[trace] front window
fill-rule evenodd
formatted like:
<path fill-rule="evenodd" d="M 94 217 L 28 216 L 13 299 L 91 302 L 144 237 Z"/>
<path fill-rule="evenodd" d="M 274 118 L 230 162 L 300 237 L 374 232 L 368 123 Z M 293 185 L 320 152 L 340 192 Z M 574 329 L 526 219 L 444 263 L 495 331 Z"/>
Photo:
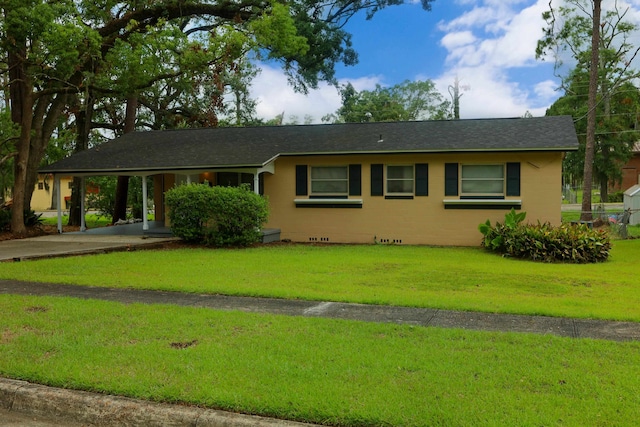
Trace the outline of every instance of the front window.
<path fill-rule="evenodd" d="M 254 175 L 250 173 L 228 172 L 217 172 L 217 185 L 221 186 L 234 187 L 238 187 L 243 184 L 247 184 L 253 192 L 254 179 Z"/>
<path fill-rule="evenodd" d="M 387 168 L 387 194 L 393 195 L 394 194 L 413 194 L 414 190 L 414 172 L 413 165 L 405 165 L 401 166 L 393 165 L 389 165 Z"/>
<path fill-rule="evenodd" d="M 461 196 L 503 196 L 505 181 L 504 165 L 500 164 L 496 165 L 462 165 L 461 176 Z"/>
<path fill-rule="evenodd" d="M 348 194 L 349 183 L 348 178 L 348 166 L 323 166 L 321 167 L 311 167 L 311 194 L 318 196 L 347 196 Z"/>

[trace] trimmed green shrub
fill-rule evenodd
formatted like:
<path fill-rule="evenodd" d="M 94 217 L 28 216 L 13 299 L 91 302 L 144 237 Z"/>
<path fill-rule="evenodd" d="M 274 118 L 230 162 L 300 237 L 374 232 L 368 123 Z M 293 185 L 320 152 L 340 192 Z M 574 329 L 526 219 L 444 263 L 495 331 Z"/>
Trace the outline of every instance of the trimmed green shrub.
<path fill-rule="evenodd" d="M 266 199 L 252 192 L 247 186 L 235 187 L 210 186 L 199 184 L 177 186 L 166 193 L 165 198 L 169 211 L 169 217 L 173 234 L 188 242 L 197 243 L 214 246 L 245 246 L 262 241 L 260 229 L 268 219 L 268 205 Z"/>
<path fill-rule="evenodd" d="M 479 226 L 479 230 L 484 236 L 482 246 L 492 251 L 517 258 L 529 259 L 534 261 L 553 262 L 591 263 L 607 261 L 611 247 L 610 239 L 605 231 L 592 229 L 584 224 L 568 224 L 564 223 L 557 228 L 548 223 L 538 224 L 523 224 L 526 215 L 525 211 L 517 214 L 513 208 L 505 217 L 504 223 L 497 222 L 493 227 L 489 220 Z"/>

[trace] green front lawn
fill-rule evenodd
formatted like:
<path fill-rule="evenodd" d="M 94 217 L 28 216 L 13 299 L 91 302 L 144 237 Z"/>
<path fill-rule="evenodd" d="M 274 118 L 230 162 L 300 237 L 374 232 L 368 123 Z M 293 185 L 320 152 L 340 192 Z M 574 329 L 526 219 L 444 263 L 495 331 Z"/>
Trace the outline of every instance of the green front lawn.
<path fill-rule="evenodd" d="M 222 311 L 161 305 L 151 306 L 67 298 L 0 295 L 0 376 L 71 388 L 339 426 L 478 426 L 519 425 L 612 426 L 635 425 L 640 416 L 640 342 L 623 343 L 526 334 L 471 331 Z M 503 258 L 476 248 L 442 248 L 411 246 L 313 245 L 278 244 L 246 249 L 188 249 L 132 252 L 1 264 L 0 278 L 71 283 L 84 285 L 356 302 L 640 321 L 637 261 L 640 255 L 640 240 L 615 240 L 610 261 L 592 265 L 542 264 Z"/>
<path fill-rule="evenodd" d="M 204 293 L 382 304 L 464 310 L 640 321 L 640 287 L 638 283 L 637 263 L 640 258 L 640 240 L 619 240 L 614 242 L 610 260 L 604 263 L 585 265 L 536 263 L 504 258 L 477 248 L 447 248 L 416 246 L 356 245 L 331 245 L 323 246 L 284 244 L 269 245 L 248 249 L 189 249 L 129 252 L 3 264 L 0 270 L 0 278 L 64 283 L 92 286 L 133 288 L 196 293 Z"/>

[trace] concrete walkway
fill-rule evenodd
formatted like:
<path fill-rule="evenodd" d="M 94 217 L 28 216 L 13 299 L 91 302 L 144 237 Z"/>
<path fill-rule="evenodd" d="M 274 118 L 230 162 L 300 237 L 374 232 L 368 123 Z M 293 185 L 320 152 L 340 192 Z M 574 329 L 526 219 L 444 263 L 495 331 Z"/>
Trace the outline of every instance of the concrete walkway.
<path fill-rule="evenodd" d="M 386 323 L 408 324 L 427 327 L 457 328 L 473 330 L 546 334 L 575 338 L 587 338 L 620 341 L 640 340 L 640 323 L 552 317 L 455 311 L 424 308 L 385 306 L 345 303 L 246 297 L 240 297 L 126 289 L 92 287 L 10 280 L 0 280 L 0 294 L 13 294 L 43 296 L 67 296 L 76 298 L 105 300 L 125 303 L 166 304 L 222 310 L 309 317 L 320 317 Z"/>

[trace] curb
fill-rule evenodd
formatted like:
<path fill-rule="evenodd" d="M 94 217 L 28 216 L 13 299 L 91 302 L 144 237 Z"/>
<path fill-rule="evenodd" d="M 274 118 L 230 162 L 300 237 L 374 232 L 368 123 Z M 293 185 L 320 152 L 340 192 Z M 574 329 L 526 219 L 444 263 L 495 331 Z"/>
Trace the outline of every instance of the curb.
<path fill-rule="evenodd" d="M 227 412 L 190 406 L 164 404 L 117 396 L 49 387 L 18 380 L 0 378 L 0 408 L 13 412 L 48 418 L 56 421 L 80 423 L 96 426 L 111 426 L 132 427 L 136 426 L 155 427 L 173 427 L 186 426 L 209 427 L 292 427 L 314 426 L 309 424 Z"/>

